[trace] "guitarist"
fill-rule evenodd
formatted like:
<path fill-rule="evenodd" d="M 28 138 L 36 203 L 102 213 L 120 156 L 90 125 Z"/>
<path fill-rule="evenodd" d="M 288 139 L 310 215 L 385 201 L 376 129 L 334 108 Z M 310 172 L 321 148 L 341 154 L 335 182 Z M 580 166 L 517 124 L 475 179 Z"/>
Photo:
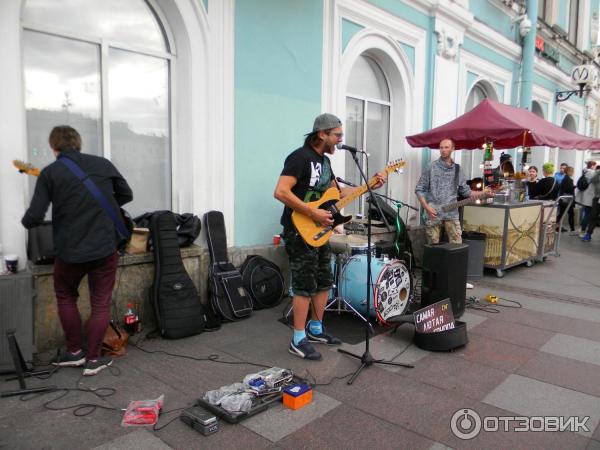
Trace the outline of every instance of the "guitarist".
<path fill-rule="evenodd" d="M 441 205 L 456 201 L 457 195 L 474 198 L 479 195 L 471 190 L 459 165 L 455 164 L 451 156 L 455 145 L 453 139 L 443 139 L 440 143 L 440 158 L 430 163 L 422 174 L 416 187 L 415 192 L 427 216 L 425 221 L 426 227 L 426 244 L 435 244 L 439 243 L 442 224 L 443 225 L 450 243 L 462 243 L 462 233 L 458 210 L 452 210 L 447 212 L 437 211 L 429 202 Z"/>
<path fill-rule="evenodd" d="M 291 217 L 292 211 L 299 211 L 324 227 L 334 224 L 331 213 L 322 209 L 310 208 L 306 203 L 320 198 L 321 194 L 331 187 L 338 187 L 327 155 L 333 154 L 337 144 L 341 142 L 343 137 L 342 124 L 339 118 L 332 114 L 324 113 L 315 119 L 312 132 L 308 133 L 303 146 L 292 152 L 286 159 L 273 196 L 285 205 L 281 219 L 286 251 L 289 258 L 293 296 L 293 336 L 289 349 L 290 353 L 305 359 L 320 360 L 322 355 L 314 349 L 311 343 L 322 343 L 330 345 L 340 345 L 341 341 L 325 332 L 322 322 L 328 295 L 333 283 L 333 277 L 330 260 L 331 252 L 329 243 L 315 248 L 308 245 L 294 228 Z M 383 174 L 377 174 L 378 182 L 374 187 L 379 188 L 385 181 Z M 311 318 L 305 330 L 306 321 L 311 301 L 312 303 Z M 352 188 L 345 188 L 340 190 L 341 197 L 345 196 Z"/>
<path fill-rule="evenodd" d="M 84 366 L 83 375 L 94 375 L 113 363 L 110 358 L 100 356 L 101 346 L 110 318 L 111 300 L 118 260 L 117 245 L 119 239 L 113 221 L 85 185 L 60 159 L 67 158 L 75 163 L 87 174 L 116 212 L 120 206 L 133 200 L 132 189 L 111 162 L 104 158 L 81 153 L 82 142 L 79 133 L 70 126 L 56 126 L 50 134 L 49 144 L 57 160 L 42 170 L 36 184 L 35 191 L 29 208 L 22 219 L 22 224 L 28 229 L 41 224 L 48 208 L 52 202 L 52 218 L 56 256 L 54 264 L 54 288 L 57 300 L 58 313 L 66 339 L 67 349 L 60 352 L 53 364 L 60 366 Z M 87 339 L 87 353 L 83 346 L 81 319 L 77 306 L 79 284 L 87 273 L 91 305 L 91 314 Z"/>

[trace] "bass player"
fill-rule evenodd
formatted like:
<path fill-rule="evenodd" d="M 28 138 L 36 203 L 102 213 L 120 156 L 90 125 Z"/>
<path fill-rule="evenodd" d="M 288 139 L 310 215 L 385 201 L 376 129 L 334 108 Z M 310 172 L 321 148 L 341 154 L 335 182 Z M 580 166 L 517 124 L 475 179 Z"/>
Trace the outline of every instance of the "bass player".
<path fill-rule="evenodd" d="M 415 191 L 420 203 L 427 215 L 425 222 L 426 228 L 426 244 L 435 244 L 439 243 L 442 224 L 443 225 L 450 243 L 462 243 L 462 233 L 458 210 L 456 209 L 445 212 L 438 210 L 429 203 L 442 205 L 457 201 L 457 195 L 465 197 L 477 198 L 480 194 L 471 190 L 459 165 L 454 163 L 452 156 L 455 145 L 453 139 L 442 139 L 439 146 L 440 152 L 440 158 L 430 163 L 428 167 L 424 170 L 417 184 Z"/>
<path fill-rule="evenodd" d="M 286 252 L 289 259 L 293 297 L 293 337 L 289 347 L 289 352 L 304 359 L 315 360 L 321 359 L 321 354 L 315 350 L 311 343 L 322 343 L 330 345 L 340 345 L 341 341 L 325 332 L 322 322 L 329 291 L 333 283 L 333 276 L 330 263 L 331 253 L 329 242 L 319 247 L 310 247 L 295 229 L 291 220 L 292 210 L 304 214 L 322 226 L 330 226 L 334 223 L 330 211 L 309 207 L 306 203 L 316 200 L 330 187 L 337 187 L 329 159 L 326 155 L 332 155 L 343 137 L 342 124 L 339 118 L 332 114 L 324 113 L 315 118 L 312 131 L 306 135 L 304 145 L 291 153 L 286 159 L 275 189 L 274 197 L 285 205 L 281 219 Z M 385 174 L 377 173 L 377 182 L 372 188 L 380 188 L 385 182 Z M 340 189 L 341 198 L 345 196 L 352 188 Z M 311 320 L 306 324 L 310 304 L 312 303 Z"/>

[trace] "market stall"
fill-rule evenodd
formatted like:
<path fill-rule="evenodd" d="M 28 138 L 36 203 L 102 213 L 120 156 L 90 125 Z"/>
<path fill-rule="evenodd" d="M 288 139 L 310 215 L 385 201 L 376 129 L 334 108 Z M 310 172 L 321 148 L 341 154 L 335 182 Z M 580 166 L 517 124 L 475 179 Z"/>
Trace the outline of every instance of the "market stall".
<path fill-rule="evenodd" d="M 504 194 L 495 196 L 494 204 L 465 206 L 463 217 L 464 230 L 486 233 L 486 250 L 484 258 L 484 266 L 496 269 L 498 276 L 503 276 L 505 269 L 524 263 L 530 266 L 535 261 L 541 261 L 550 255 L 558 256 L 558 246 L 560 239 L 556 234 L 556 217 L 558 201 L 545 204 L 540 201 L 528 201 L 523 178 L 530 147 L 546 146 L 567 149 L 600 149 L 600 140 L 594 139 L 571 132 L 541 118 L 527 110 L 506 105 L 487 98 L 470 111 L 452 121 L 428 131 L 405 138 L 412 147 L 438 148 L 442 139 L 452 139 L 457 150 L 467 150 L 484 149 L 484 178 L 490 173 L 494 149 L 510 149 L 522 146 L 521 171 L 502 181 L 501 190 Z"/>

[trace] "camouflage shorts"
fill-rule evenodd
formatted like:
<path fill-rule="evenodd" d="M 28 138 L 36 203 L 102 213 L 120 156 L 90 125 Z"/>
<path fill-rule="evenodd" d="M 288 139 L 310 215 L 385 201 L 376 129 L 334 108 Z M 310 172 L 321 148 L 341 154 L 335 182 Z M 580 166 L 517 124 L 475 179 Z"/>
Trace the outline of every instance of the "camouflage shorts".
<path fill-rule="evenodd" d="M 285 248 L 289 258 L 289 263 L 291 275 L 291 284 L 293 295 L 312 297 L 318 292 L 331 290 L 333 282 L 333 276 L 331 266 L 331 251 L 329 243 L 317 248 L 314 248 L 305 243 L 301 236 L 294 231 L 285 231 L 282 235 L 285 243 Z"/>
<path fill-rule="evenodd" d="M 452 219 L 448 220 L 438 221 L 436 223 L 426 220 L 426 238 L 427 244 L 437 244 L 440 240 L 441 228 L 443 224 L 450 243 L 462 243 L 462 234 L 460 222 L 458 219 Z"/>

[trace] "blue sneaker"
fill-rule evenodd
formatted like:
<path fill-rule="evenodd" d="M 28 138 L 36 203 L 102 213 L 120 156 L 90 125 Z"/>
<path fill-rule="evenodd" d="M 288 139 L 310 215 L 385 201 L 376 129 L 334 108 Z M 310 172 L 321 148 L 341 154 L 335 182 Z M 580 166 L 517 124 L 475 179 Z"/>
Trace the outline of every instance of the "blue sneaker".
<path fill-rule="evenodd" d="M 307 338 L 309 342 L 318 343 L 323 343 L 329 345 L 341 345 L 342 343 L 340 339 L 332 336 L 324 332 L 324 330 L 319 334 L 314 334 L 307 327 L 306 332 Z"/>
<path fill-rule="evenodd" d="M 591 240 L 591 235 L 588 233 L 587 233 L 582 237 L 582 241 L 585 242 L 590 242 Z"/>
<path fill-rule="evenodd" d="M 315 350 L 305 337 L 298 344 L 294 344 L 293 339 L 290 344 L 289 352 L 295 355 L 305 359 L 312 360 L 321 360 L 321 354 Z"/>

